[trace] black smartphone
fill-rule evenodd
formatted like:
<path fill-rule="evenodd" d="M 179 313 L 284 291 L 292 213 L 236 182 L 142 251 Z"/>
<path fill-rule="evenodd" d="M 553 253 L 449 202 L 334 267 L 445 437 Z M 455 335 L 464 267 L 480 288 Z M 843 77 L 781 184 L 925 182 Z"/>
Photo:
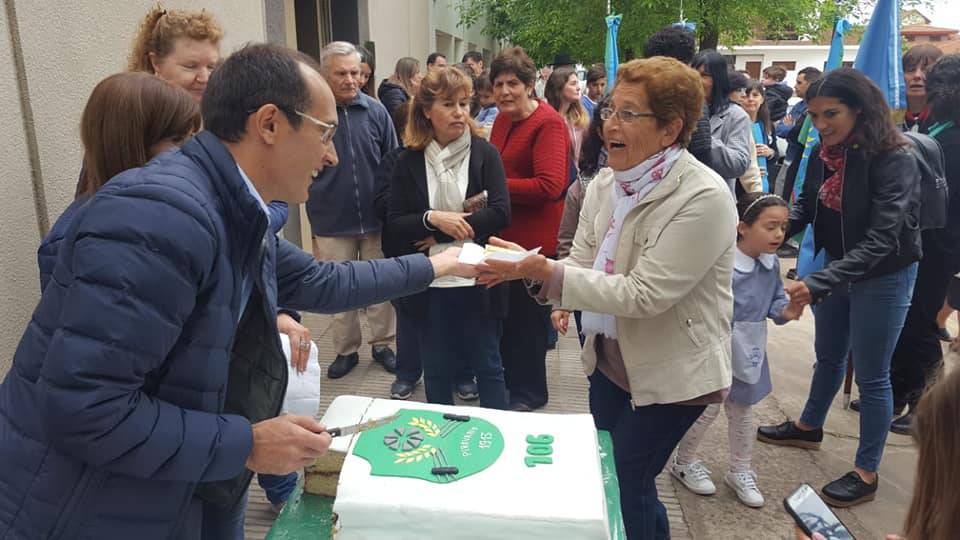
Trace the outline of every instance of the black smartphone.
<path fill-rule="evenodd" d="M 819 533 L 829 540 L 856 540 L 832 510 L 826 504 L 813 488 L 807 484 L 801 484 L 798 489 L 784 499 L 783 503 L 786 510 L 793 518 L 806 535 L 812 537 L 813 532 Z"/>

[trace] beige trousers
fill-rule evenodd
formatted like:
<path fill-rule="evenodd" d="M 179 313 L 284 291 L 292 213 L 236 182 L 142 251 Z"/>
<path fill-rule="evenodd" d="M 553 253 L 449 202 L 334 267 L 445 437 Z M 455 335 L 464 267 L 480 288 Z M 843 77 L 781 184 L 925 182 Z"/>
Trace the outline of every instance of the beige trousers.
<path fill-rule="evenodd" d="M 313 237 L 313 254 L 317 260 L 338 262 L 360 260 L 372 260 L 384 257 L 381 248 L 381 234 L 347 237 Z M 334 314 L 331 328 L 334 350 L 339 355 L 348 355 L 357 352 L 362 344 L 362 340 L 359 311 L 352 311 Z M 372 335 L 369 341 L 372 346 L 387 345 L 393 342 L 396 331 L 396 319 L 393 306 L 388 302 L 367 307 L 365 310 Z"/>

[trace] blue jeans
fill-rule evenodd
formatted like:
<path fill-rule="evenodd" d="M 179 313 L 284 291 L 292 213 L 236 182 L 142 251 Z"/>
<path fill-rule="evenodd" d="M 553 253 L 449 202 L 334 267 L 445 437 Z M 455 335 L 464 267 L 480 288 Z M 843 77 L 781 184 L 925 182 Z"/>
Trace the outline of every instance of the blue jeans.
<path fill-rule="evenodd" d="M 233 508 L 223 508 L 194 497 L 190 501 L 186 517 L 177 538 L 181 540 L 242 540 L 245 535 L 245 511 L 247 503 L 248 492 L 247 491 Z"/>
<path fill-rule="evenodd" d="M 655 481 L 681 439 L 706 408 L 702 405 L 650 405 L 632 409 L 629 394 L 612 382 L 598 370 L 591 375 L 589 393 L 590 407 L 597 429 L 609 431 L 613 440 L 615 461 L 621 493 L 621 509 L 628 540 L 664 540 L 670 538 L 668 517 L 664 505 L 659 501 Z"/>
<path fill-rule="evenodd" d="M 295 488 L 298 480 L 298 476 L 295 472 L 285 476 L 281 476 L 265 474 L 258 474 L 257 479 L 258 483 L 265 492 L 267 498 L 271 504 L 276 504 L 285 503 Z"/>
<path fill-rule="evenodd" d="M 486 292 L 478 287 L 458 287 L 454 288 L 432 288 L 427 291 L 428 305 L 426 316 L 419 321 L 419 343 L 422 354 L 426 398 L 429 403 L 454 404 L 452 388 L 454 376 L 464 361 L 476 375 L 479 393 L 479 400 L 482 407 L 497 409 L 507 409 L 504 373 L 499 349 L 502 330 L 502 321 L 482 313 L 482 295 Z"/>
<path fill-rule="evenodd" d="M 397 366 L 396 379 L 404 382 L 415 383 L 419 380 L 423 373 L 417 325 L 415 318 L 401 310 L 397 310 L 396 344 L 397 348 Z M 457 383 L 473 382 L 474 374 L 468 365 L 461 364 L 458 368 L 455 378 Z"/>
<path fill-rule="evenodd" d="M 914 263 L 900 271 L 849 285 L 836 291 L 817 306 L 815 321 L 815 349 L 817 362 L 807 401 L 800 419 L 802 423 L 817 428 L 822 427 L 834 398 L 844 379 L 848 354 L 852 352 L 855 380 L 860 391 L 860 438 L 855 465 L 871 473 L 878 470 L 893 413 L 893 406 L 890 373 L 891 359 L 909 308 L 918 266 Z"/>

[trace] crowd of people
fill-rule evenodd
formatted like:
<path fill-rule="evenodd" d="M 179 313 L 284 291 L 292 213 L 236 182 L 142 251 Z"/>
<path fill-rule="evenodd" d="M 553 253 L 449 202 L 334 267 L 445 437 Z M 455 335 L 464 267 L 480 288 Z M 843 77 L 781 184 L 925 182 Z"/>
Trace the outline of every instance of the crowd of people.
<path fill-rule="evenodd" d="M 42 296 L 0 389 L 0 483 L 0 536 L 242 538 L 247 486 L 254 472 L 278 512 L 294 490 L 298 470 L 326 451 L 331 439 L 313 418 L 279 414 L 288 368 L 304 372 L 312 340 L 298 310 L 333 314 L 330 379 L 348 376 L 368 343 L 373 361 L 395 376 L 389 397 L 408 400 L 422 379 L 428 402 L 453 405 L 455 396 L 488 408 L 535 412 L 549 403 L 546 352 L 575 320 L 596 428 L 611 432 L 628 538 L 669 538 L 669 524 L 654 481 L 664 467 L 694 494 L 711 495 L 717 490 L 696 449 L 722 408 L 729 419 L 729 468 L 723 481 L 747 507 L 766 504 L 752 463 L 754 441 L 819 450 L 831 405 L 851 361 L 859 390 L 860 434 L 854 469 L 821 489 L 831 506 L 852 506 L 875 498 L 887 432 L 915 433 L 920 449 L 917 488 L 905 526 L 908 539 L 955 536 L 956 498 L 935 475 L 953 474 L 960 445 L 953 436 L 960 374 L 941 377 L 945 320 L 960 301 L 960 151 L 960 58 L 921 44 L 905 52 L 909 110 L 898 126 L 876 85 L 855 69 L 802 68 L 792 89 L 781 66 L 769 66 L 759 81 L 734 70 L 718 51 L 696 51 L 693 33 L 672 26 L 655 33 L 644 46 L 644 57 L 621 65 L 611 89 L 604 65 L 589 66 L 582 81 L 568 54 L 539 69 L 521 47 L 507 48 L 489 61 L 473 50 L 452 65 L 442 53 L 400 60 L 377 85 L 375 58 L 364 48 L 340 40 L 324 46 L 318 59 L 274 45 L 248 45 L 221 60 L 222 30 L 209 12 L 149 11 L 136 34 L 127 71 L 107 77 L 94 88 L 81 117 L 82 160 L 76 195 L 37 250 Z M 816 306 L 816 369 L 799 419 L 756 429 L 751 408 L 772 392 L 766 319 L 782 324 L 801 318 L 807 306 Z M 950 199 L 946 224 L 922 227 L 923 166 L 904 132 L 925 134 L 941 145 Z M 778 255 L 809 226 L 823 267 L 783 283 Z M 460 263 L 459 248 L 467 242 L 508 250 L 541 249 L 518 262 Z M 307 204 L 312 254 L 281 238 L 289 204 Z M 801 187 L 796 189 L 806 123 L 820 132 Z M 365 311 L 371 335 L 362 337 L 359 309 Z M 279 334 L 291 344 L 288 358 L 281 352 Z"/>

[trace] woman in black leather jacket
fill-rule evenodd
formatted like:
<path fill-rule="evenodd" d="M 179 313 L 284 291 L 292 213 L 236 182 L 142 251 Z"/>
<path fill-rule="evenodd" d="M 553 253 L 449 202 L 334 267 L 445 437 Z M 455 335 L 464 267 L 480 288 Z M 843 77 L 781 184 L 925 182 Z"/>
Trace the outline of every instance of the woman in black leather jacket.
<path fill-rule="evenodd" d="M 873 82 L 855 69 L 840 68 L 811 84 L 807 92 L 809 114 L 822 139 L 809 163 L 804 188 L 791 213 L 789 237 L 812 223 L 817 251 L 826 250 L 825 268 L 785 287 L 792 301 L 816 305 L 816 366 L 808 399 L 799 420 L 759 428 L 758 439 L 768 443 L 818 449 L 823 438 L 823 426 L 832 401 L 843 381 L 848 353 L 853 350 L 854 370 L 861 397 L 860 438 L 854 470 L 822 488 L 823 497 L 830 505 L 847 507 L 874 499 L 879 481 L 878 470 L 893 411 L 889 364 L 909 307 L 921 251 L 919 228 L 920 174 L 915 158 L 906 148 L 907 142 L 894 125 L 884 96 Z"/>

